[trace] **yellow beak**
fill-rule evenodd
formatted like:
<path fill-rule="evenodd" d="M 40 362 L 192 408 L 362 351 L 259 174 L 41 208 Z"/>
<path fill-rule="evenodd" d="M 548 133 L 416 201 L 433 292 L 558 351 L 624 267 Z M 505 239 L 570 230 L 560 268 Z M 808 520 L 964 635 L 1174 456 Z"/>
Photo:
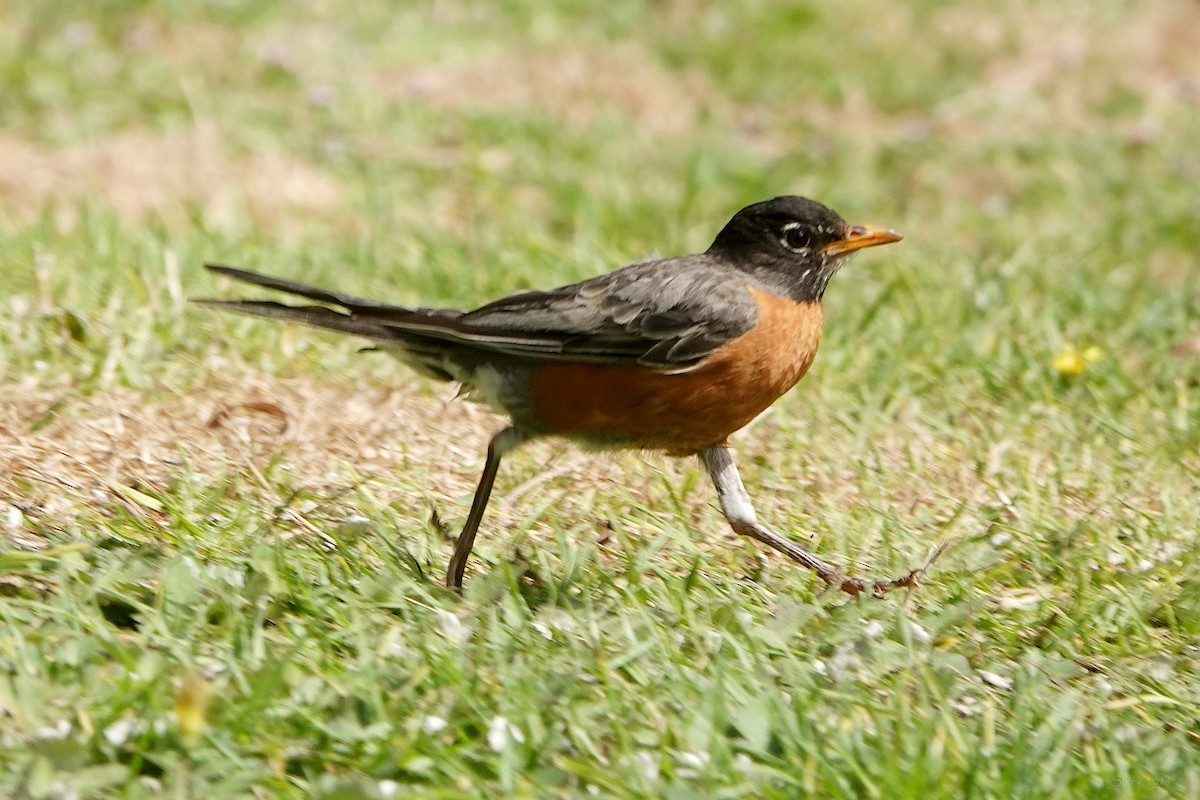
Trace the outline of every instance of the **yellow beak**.
<path fill-rule="evenodd" d="M 892 243 L 902 240 L 902 235 L 894 230 L 855 225 L 847 227 L 844 238 L 824 246 L 822 250 L 827 256 L 840 256 L 864 248 Z"/>

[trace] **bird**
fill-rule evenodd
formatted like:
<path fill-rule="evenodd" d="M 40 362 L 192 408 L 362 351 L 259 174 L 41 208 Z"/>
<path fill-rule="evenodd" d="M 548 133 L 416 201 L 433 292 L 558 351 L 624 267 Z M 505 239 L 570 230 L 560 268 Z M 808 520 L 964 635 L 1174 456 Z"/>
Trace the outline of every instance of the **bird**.
<path fill-rule="evenodd" d="M 525 442 L 544 437 L 562 437 L 591 449 L 631 449 L 698 457 L 714 486 L 721 511 L 731 528 L 814 571 L 830 590 L 881 595 L 894 588 L 915 586 L 941 549 L 934 550 L 922 566 L 890 581 L 854 577 L 760 523 L 727 441 L 799 382 L 815 359 L 824 329 L 822 302 L 828 283 L 852 252 L 902 240 L 893 229 L 848 223 L 828 206 L 801 196 L 781 196 L 744 207 L 730 218 L 704 253 L 636 262 L 604 274 L 557 288 L 517 292 L 471 310 L 400 306 L 217 264 L 204 265 L 215 274 L 308 300 L 311 304 L 291 305 L 269 300 L 197 299 L 200 304 L 242 314 L 294 322 L 364 338 L 432 379 L 458 383 L 466 397 L 489 405 L 509 422 L 490 439 L 478 486 L 446 571 L 446 586 L 461 591 L 465 570 L 503 457 Z"/>

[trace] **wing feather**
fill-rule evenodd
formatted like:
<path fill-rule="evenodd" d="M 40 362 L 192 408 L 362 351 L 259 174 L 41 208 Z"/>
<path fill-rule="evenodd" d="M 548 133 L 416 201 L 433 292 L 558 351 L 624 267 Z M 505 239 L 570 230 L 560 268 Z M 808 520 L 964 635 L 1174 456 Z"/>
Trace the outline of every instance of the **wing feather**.
<path fill-rule="evenodd" d="M 494 352 L 530 359 L 642 365 L 670 373 L 691 370 L 725 343 L 753 328 L 757 309 L 748 290 L 749 278 L 715 256 L 706 254 L 634 264 L 589 280 L 556 289 L 514 294 L 465 313 L 450 309 L 408 308 L 320 289 L 223 266 L 208 266 L 211 270 L 236 279 L 346 309 L 344 313 L 321 306 L 292 306 L 266 301 L 200 301 L 232 310 L 279 319 L 290 319 L 399 346 L 407 342 L 426 351 L 442 342 L 447 349 L 464 348 Z"/>

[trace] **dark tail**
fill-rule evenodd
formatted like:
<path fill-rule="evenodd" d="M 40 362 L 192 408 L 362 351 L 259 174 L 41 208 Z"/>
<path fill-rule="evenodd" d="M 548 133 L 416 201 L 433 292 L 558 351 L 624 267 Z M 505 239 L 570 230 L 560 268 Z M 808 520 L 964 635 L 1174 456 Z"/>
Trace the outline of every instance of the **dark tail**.
<path fill-rule="evenodd" d="M 428 337 L 442 338 L 437 333 L 452 330 L 454 322 L 463 312 L 450 309 L 411 308 L 383 303 L 369 299 L 322 289 L 221 265 L 205 264 L 206 269 L 221 275 L 258 286 L 281 291 L 318 302 L 341 307 L 344 312 L 321 305 L 292 306 L 272 301 L 194 299 L 195 303 L 259 317 L 298 322 L 325 329 L 363 337 L 377 341 L 428 346 Z"/>
<path fill-rule="evenodd" d="M 206 270 L 243 282 L 307 298 L 318 302 L 341 306 L 351 311 L 367 312 L 372 311 L 410 311 L 413 309 L 382 303 L 366 298 L 325 290 L 294 282 L 255 273 L 224 265 L 212 264 L 205 264 Z"/>

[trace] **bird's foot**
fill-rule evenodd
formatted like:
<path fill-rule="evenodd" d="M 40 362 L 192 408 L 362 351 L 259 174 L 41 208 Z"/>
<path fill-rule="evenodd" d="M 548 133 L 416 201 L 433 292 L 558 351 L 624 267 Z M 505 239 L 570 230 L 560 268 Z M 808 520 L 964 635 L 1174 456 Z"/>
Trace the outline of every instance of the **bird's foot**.
<path fill-rule="evenodd" d="M 827 565 L 825 569 L 818 570 L 819 577 L 826 583 L 826 590 L 835 589 L 854 596 L 869 590 L 874 597 L 881 597 L 891 590 L 901 588 L 915 588 L 924 577 L 930 566 L 949 546 L 949 542 L 942 542 L 933 548 L 922 565 L 897 578 L 886 580 L 876 580 L 847 576 L 835 568 Z"/>

